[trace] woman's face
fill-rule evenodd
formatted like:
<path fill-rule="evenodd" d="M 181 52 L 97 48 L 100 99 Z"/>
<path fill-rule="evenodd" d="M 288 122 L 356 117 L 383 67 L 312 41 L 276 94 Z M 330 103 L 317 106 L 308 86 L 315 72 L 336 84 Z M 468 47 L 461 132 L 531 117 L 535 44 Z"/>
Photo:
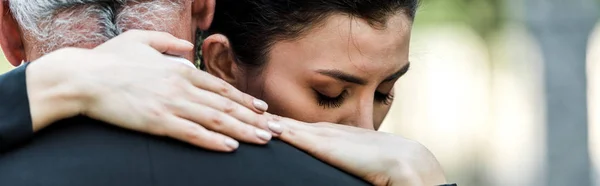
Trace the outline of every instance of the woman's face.
<path fill-rule="evenodd" d="M 390 18 L 384 28 L 374 28 L 364 20 L 343 15 L 333 15 L 324 21 L 322 26 L 312 29 L 296 40 L 278 42 L 274 44 L 269 55 L 269 61 L 263 68 L 259 75 L 247 74 L 242 80 L 235 83 L 236 87 L 249 94 L 266 101 L 269 105 L 269 112 L 274 114 L 308 122 L 330 122 L 354 126 L 369 129 L 378 129 L 389 109 L 393 98 L 392 92 L 394 84 L 408 69 L 408 56 L 411 22 L 405 15 L 398 14 Z"/>

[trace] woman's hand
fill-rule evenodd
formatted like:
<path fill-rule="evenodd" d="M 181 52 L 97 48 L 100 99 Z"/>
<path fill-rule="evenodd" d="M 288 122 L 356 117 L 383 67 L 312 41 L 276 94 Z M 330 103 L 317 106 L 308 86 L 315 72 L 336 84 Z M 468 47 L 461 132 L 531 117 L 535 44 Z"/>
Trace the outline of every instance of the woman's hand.
<path fill-rule="evenodd" d="M 331 123 L 321 123 L 309 124 L 290 119 L 275 116 L 273 120 L 283 125 L 287 129 L 278 137 L 320 159 L 367 181 L 375 185 L 394 185 L 429 186 L 443 184 L 447 181 L 438 162 L 431 152 L 419 143 L 391 134 Z"/>
<path fill-rule="evenodd" d="M 264 130 L 268 128 L 266 117 L 261 114 L 268 108 L 265 103 L 239 91 L 220 79 L 206 73 L 183 64 L 171 61 L 162 55 L 164 53 L 177 56 L 183 55 L 194 49 L 192 44 L 166 33 L 150 31 L 129 31 L 91 50 L 70 48 L 58 50 L 35 61 L 27 69 L 27 84 L 33 122 L 36 131 L 58 120 L 82 114 L 120 127 L 156 135 L 172 137 L 207 149 L 221 151 L 233 151 L 240 144 L 232 138 L 246 142 L 265 145 L 272 137 L 272 133 Z"/>

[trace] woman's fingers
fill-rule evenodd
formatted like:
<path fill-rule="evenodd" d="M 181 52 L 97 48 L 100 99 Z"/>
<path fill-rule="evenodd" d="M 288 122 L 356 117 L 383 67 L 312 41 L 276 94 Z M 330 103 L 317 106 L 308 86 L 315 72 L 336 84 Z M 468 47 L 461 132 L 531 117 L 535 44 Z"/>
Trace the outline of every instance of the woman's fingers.
<path fill-rule="evenodd" d="M 207 106 L 187 101 L 185 101 L 176 104 L 176 115 L 180 117 L 196 123 L 202 123 L 202 126 L 209 130 L 220 133 L 245 142 L 259 144 L 266 144 L 272 137 L 271 133 L 248 124 L 242 122 L 228 114 Z"/>
<path fill-rule="evenodd" d="M 239 146 L 239 142 L 233 139 L 222 134 L 217 133 L 206 129 L 199 125 L 191 121 L 176 116 L 172 116 L 166 119 L 167 124 L 165 135 L 178 140 L 189 143 L 196 146 L 209 150 L 219 151 L 224 152 L 230 152 L 236 150 Z"/>
<path fill-rule="evenodd" d="M 324 138 L 320 135 L 323 132 L 318 130 L 318 127 L 312 126 L 309 124 L 295 120 L 278 116 L 270 115 L 271 122 L 281 125 L 285 130 L 280 134 L 279 138 L 293 145 L 314 155 L 317 150 L 316 148 L 320 148 L 321 144 L 327 144 L 322 142 Z"/>
<path fill-rule="evenodd" d="M 206 90 L 214 93 L 234 101 L 245 107 L 252 109 L 255 112 L 261 114 L 268 110 L 268 105 L 263 101 L 255 98 L 251 96 L 240 91 L 225 81 L 207 73 L 199 70 L 188 68 L 183 67 L 185 66 L 178 66 L 178 71 L 195 86 L 200 89 Z"/>
<path fill-rule="evenodd" d="M 297 134 L 297 133 L 304 134 L 304 133 L 311 134 L 319 134 L 317 133 L 319 130 L 317 126 L 316 128 L 314 123 L 307 123 L 289 118 L 279 116 L 267 113 L 266 116 L 270 123 L 273 123 L 281 125 L 285 130 L 284 133 L 288 133 Z"/>
<path fill-rule="evenodd" d="M 142 44 L 147 45 L 159 52 L 177 56 L 182 56 L 194 49 L 194 45 L 188 41 L 180 39 L 170 34 L 165 32 L 141 30 L 130 30 L 120 35 L 128 39 L 133 40 Z"/>
<path fill-rule="evenodd" d="M 208 106 L 224 113 L 230 115 L 244 123 L 263 129 L 267 130 L 269 129 L 267 119 L 265 116 L 260 115 L 246 107 L 238 103 L 214 93 L 193 87 L 189 91 L 193 98 L 189 98 L 196 102 L 196 103 Z M 272 131 L 277 135 L 278 131 Z"/>

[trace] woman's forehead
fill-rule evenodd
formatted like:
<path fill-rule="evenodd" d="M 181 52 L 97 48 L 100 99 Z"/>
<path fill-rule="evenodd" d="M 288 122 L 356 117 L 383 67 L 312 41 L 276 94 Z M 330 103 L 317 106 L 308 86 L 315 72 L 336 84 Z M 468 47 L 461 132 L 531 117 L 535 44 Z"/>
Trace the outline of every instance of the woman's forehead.
<path fill-rule="evenodd" d="M 403 16 L 398 16 L 390 19 L 390 24 L 383 29 L 372 28 L 366 21 L 358 21 L 347 16 L 339 15 L 335 15 L 326 20 L 322 26 L 309 31 L 303 38 L 291 41 L 284 41 L 276 43 L 271 50 L 271 61 L 276 62 L 279 60 L 286 65 L 295 65 L 313 68 L 326 68 L 344 70 L 355 74 L 366 73 L 381 73 L 385 74 L 392 73 L 398 70 L 408 63 L 408 52 L 410 36 L 410 31 L 404 24 L 398 24 L 399 21 L 409 21 L 409 19 Z M 289 58 L 301 59 L 303 60 L 293 60 Z M 299 64 L 289 64 L 294 61 Z"/>

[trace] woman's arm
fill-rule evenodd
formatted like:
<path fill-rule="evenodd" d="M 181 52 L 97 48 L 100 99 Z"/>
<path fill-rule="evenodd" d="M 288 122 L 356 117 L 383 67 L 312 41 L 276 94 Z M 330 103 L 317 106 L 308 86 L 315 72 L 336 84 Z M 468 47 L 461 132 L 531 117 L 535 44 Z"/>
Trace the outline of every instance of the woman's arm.
<path fill-rule="evenodd" d="M 220 151 L 234 151 L 238 146 L 237 140 L 255 144 L 265 144 L 271 139 L 272 133 L 268 131 L 267 118 L 261 115 L 268 108 L 265 103 L 239 91 L 222 80 L 199 70 L 169 60 L 162 54 L 181 55 L 193 50 L 193 45 L 166 33 L 150 31 L 134 31 L 124 33 L 91 50 L 70 48 L 60 49 L 2 76 L 0 115 L 0 148 L 4 148 L 30 137 L 32 133 L 46 127 L 59 120 L 79 115 L 83 115 L 131 130 L 178 139 L 206 149 Z"/>
<path fill-rule="evenodd" d="M 0 76 L 0 117 L 0 151 L 6 150 L 12 146 L 28 139 L 32 136 L 34 132 L 46 126 L 51 122 L 74 116 L 78 113 L 76 103 L 83 102 L 76 97 L 68 96 L 70 94 L 72 95 L 81 94 L 73 90 L 69 90 L 70 86 L 56 86 L 56 83 L 47 83 L 56 81 L 61 76 L 46 76 L 48 72 L 43 69 L 39 69 L 38 65 L 31 65 L 29 62 L 24 64 Z"/>
<path fill-rule="evenodd" d="M 391 134 L 336 124 L 326 123 L 304 123 L 286 118 L 274 117 L 273 120 L 284 125 L 286 129 L 280 136 L 281 139 L 299 148 L 324 161 L 363 179 L 375 185 L 400 185 L 429 186 L 445 184 L 446 180 L 443 170 L 434 155 L 424 146 L 414 141 Z"/>

